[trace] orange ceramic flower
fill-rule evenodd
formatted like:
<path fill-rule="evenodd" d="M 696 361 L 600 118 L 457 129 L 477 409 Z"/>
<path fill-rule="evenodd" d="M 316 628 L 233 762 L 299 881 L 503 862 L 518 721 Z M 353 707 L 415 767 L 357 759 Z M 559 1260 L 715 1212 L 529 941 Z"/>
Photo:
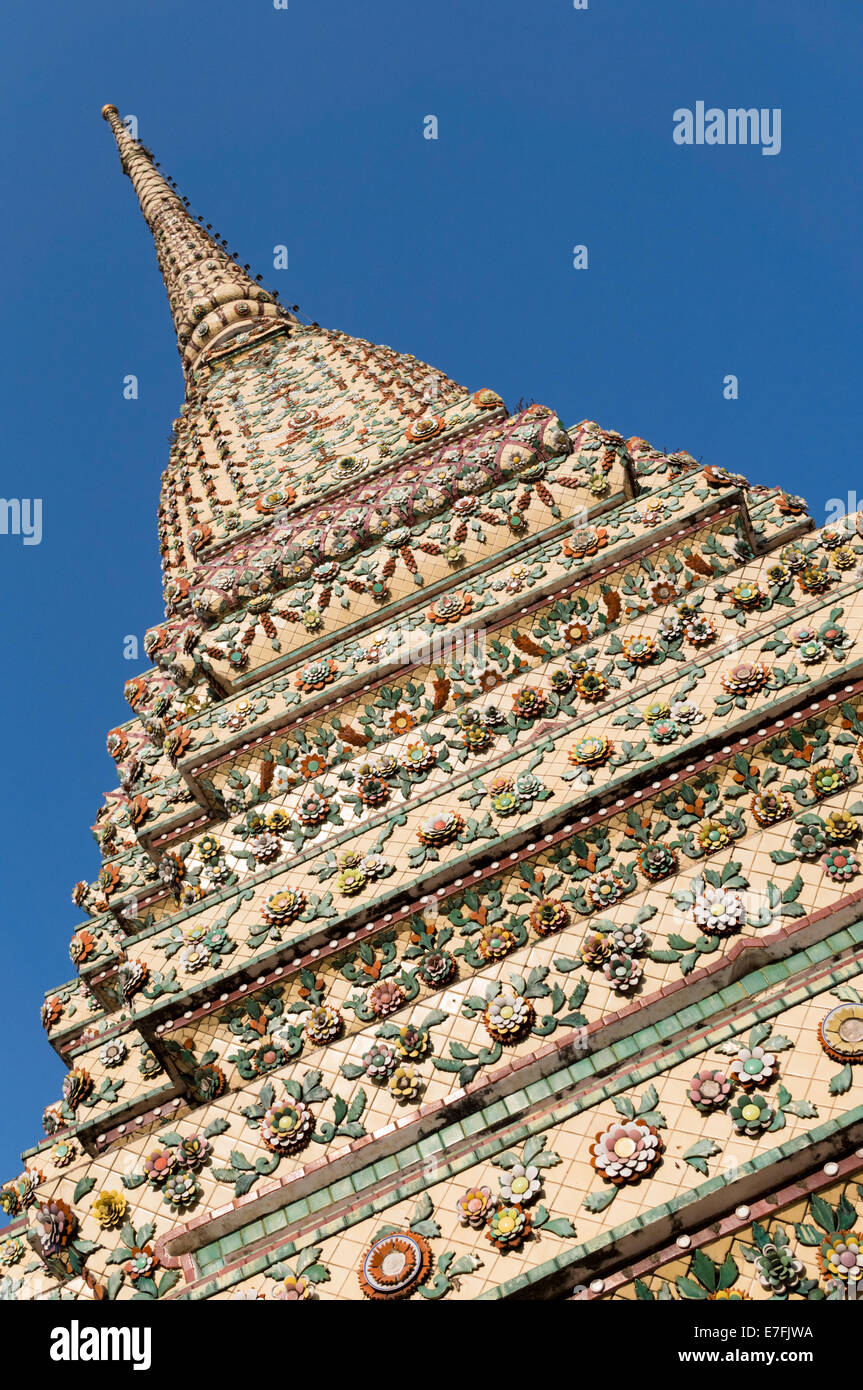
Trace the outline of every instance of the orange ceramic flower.
<path fill-rule="evenodd" d="M 645 665 L 651 662 L 657 654 L 657 647 L 654 639 L 648 636 L 641 636 L 635 635 L 626 638 L 622 645 L 622 651 L 625 659 L 635 665 Z"/>
<path fill-rule="evenodd" d="M 121 877 L 120 870 L 114 865 L 105 865 L 100 872 L 98 880 L 99 886 L 106 898 L 112 894 L 116 889 Z"/>
<path fill-rule="evenodd" d="M 327 761 L 323 754 L 317 753 L 313 753 L 304 757 L 299 764 L 299 769 L 303 777 L 308 780 L 322 775 L 327 766 Z"/>
<path fill-rule="evenodd" d="M 603 736 L 586 736 L 571 747 L 568 753 L 568 759 L 573 765 L 594 766 L 600 766 L 607 760 L 613 750 L 613 746 L 610 740 Z"/>
<path fill-rule="evenodd" d="M 390 731 L 395 735 L 403 734 L 408 732 L 414 728 L 416 721 L 413 714 L 408 709 L 395 709 L 388 717 L 387 721 Z"/>
<path fill-rule="evenodd" d="M 434 602 L 426 612 L 427 619 L 436 624 L 447 624 L 455 621 L 471 612 L 473 601 L 471 594 L 455 592 L 443 595 Z"/>
<path fill-rule="evenodd" d="M 561 640 L 565 649 L 569 650 L 588 640 L 591 635 L 590 628 L 584 622 L 573 622 L 561 628 Z"/>
<path fill-rule="evenodd" d="M 305 666 L 295 678 L 295 684 L 298 689 L 305 692 L 320 691 L 335 680 L 338 674 L 338 665 L 333 659 L 323 658 L 309 663 Z"/>
<path fill-rule="evenodd" d="M 575 683 L 575 688 L 581 697 L 592 702 L 602 699 L 608 690 L 608 683 L 606 679 L 599 671 L 588 670 L 578 676 Z"/>
<path fill-rule="evenodd" d="M 482 388 L 472 394 L 472 403 L 476 406 L 482 409 L 491 409 L 503 405 L 502 398 L 495 392 L 488 388 Z"/>
<path fill-rule="evenodd" d="M 398 1299 L 408 1296 L 425 1280 L 431 1267 L 431 1251 L 424 1238 L 413 1231 L 397 1231 L 386 1233 L 374 1242 L 364 1254 L 358 1273 L 361 1291 L 365 1297 L 374 1300 Z"/>
<path fill-rule="evenodd" d="M 440 416 L 425 415 L 410 424 L 405 431 L 406 438 L 412 442 L 420 442 L 433 437 L 441 432 L 445 426 L 444 417 Z"/>
<path fill-rule="evenodd" d="M 566 555 L 571 558 L 582 558 L 595 554 L 599 550 L 606 547 L 608 543 L 607 531 L 603 528 L 588 524 L 579 527 L 564 541 L 563 550 Z"/>
<path fill-rule="evenodd" d="M 167 734 L 163 742 L 163 749 L 170 762 L 175 765 L 182 754 L 188 747 L 191 742 L 192 735 L 188 728 L 174 730 Z"/>

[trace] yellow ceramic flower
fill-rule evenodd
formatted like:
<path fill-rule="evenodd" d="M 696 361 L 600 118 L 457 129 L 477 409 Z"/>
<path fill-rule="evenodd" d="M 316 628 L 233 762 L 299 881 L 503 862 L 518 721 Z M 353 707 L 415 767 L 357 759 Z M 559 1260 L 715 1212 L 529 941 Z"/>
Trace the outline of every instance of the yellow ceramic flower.
<path fill-rule="evenodd" d="M 848 841 L 856 838 L 859 828 L 857 820 L 849 811 L 839 810 L 830 813 L 827 817 L 825 823 L 825 831 L 830 841 L 841 842 Z"/>
<path fill-rule="evenodd" d="M 100 1226 L 107 1229 L 119 1225 L 124 1219 L 127 1208 L 127 1202 L 123 1194 L 113 1190 L 109 1191 L 102 1191 L 90 1210 L 92 1214 Z"/>
<path fill-rule="evenodd" d="M 700 847 L 705 854 L 712 853 L 723 848 L 729 844 L 731 839 L 731 834 L 727 826 L 717 821 L 709 819 L 701 823 L 697 832 L 697 840 Z"/>

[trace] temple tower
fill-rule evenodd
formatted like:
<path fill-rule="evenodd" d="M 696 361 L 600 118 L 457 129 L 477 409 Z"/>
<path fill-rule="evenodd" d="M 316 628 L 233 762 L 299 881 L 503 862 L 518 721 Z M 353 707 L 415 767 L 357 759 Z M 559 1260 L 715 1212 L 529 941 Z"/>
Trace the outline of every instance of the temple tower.
<path fill-rule="evenodd" d="M 158 525 L 166 613 L 145 638 L 151 669 L 127 683 L 130 719 L 107 734 L 118 782 L 92 826 L 102 861 L 73 890 L 82 918 L 69 946 L 75 977 L 44 995 L 42 1023 L 68 1071 L 17 1176 L 0 1188 L 2 1289 L 9 1298 L 493 1299 L 838 1296 L 862 1278 L 863 1009 L 859 778 L 863 735 L 863 544 L 855 526 L 816 529 L 801 498 L 583 420 L 568 428 L 542 404 L 509 410 L 494 389 L 469 390 L 408 354 L 304 322 L 244 270 L 196 218 L 112 105 L 102 110 L 156 246 L 182 362 L 186 390 L 162 483 Z"/>

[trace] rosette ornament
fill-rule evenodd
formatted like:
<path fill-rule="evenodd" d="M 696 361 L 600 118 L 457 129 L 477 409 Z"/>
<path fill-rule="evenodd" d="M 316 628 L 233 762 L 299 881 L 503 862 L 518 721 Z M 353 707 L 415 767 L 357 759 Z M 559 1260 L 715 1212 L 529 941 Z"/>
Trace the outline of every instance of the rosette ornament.
<path fill-rule="evenodd" d="M 426 1278 L 431 1268 L 432 1258 L 428 1244 L 422 1236 L 410 1231 L 397 1231 L 384 1234 L 368 1248 L 363 1256 L 358 1273 L 361 1291 L 366 1298 L 377 1300 L 407 1298 Z"/>
<path fill-rule="evenodd" d="M 594 1143 L 590 1147 L 590 1165 L 607 1180 L 617 1185 L 638 1181 L 653 1171 L 660 1159 L 662 1151 L 662 1142 L 658 1130 L 643 1120 L 635 1119 L 629 1121 L 617 1122 L 604 1131 L 596 1134 Z"/>

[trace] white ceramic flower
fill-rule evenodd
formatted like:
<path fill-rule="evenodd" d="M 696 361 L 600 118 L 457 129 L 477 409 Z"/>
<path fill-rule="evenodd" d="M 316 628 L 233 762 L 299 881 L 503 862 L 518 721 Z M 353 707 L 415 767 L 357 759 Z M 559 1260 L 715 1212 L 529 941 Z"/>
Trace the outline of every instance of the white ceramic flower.
<path fill-rule="evenodd" d="M 693 911 L 697 924 L 710 934 L 715 934 L 730 931 L 739 926 L 746 919 L 742 899 L 736 894 L 712 887 L 706 887 L 695 899 Z"/>
<path fill-rule="evenodd" d="M 595 1142 L 590 1146 L 591 1163 L 594 1168 L 610 1181 L 620 1183 L 636 1180 L 650 1172 L 659 1160 L 661 1145 L 657 1132 L 643 1121 L 638 1119 L 625 1123 L 614 1123 L 603 1133 L 597 1134 Z"/>
<path fill-rule="evenodd" d="M 764 1051 L 762 1047 L 744 1048 L 740 1048 L 729 1069 L 730 1072 L 741 1086 L 745 1088 L 766 1084 L 776 1076 L 776 1054 Z"/>
<path fill-rule="evenodd" d="M 273 778 L 269 788 L 271 795 L 290 789 L 291 784 L 291 773 L 289 767 L 278 765 L 274 768 Z"/>
<path fill-rule="evenodd" d="M 209 962 L 209 954 L 204 946 L 199 944 L 191 944 L 183 949 L 180 955 L 180 963 L 183 970 L 190 973 L 194 973 L 205 967 Z"/>
<path fill-rule="evenodd" d="M 100 1060 L 105 1067 L 112 1067 L 120 1064 L 126 1058 L 127 1050 L 125 1042 L 121 1039 L 116 1039 L 106 1043 L 101 1049 L 99 1054 Z"/>
<path fill-rule="evenodd" d="M 500 1197 L 505 1204 L 518 1204 L 523 1206 L 532 1202 L 540 1192 L 541 1182 L 538 1169 L 533 1165 L 526 1166 L 517 1163 L 500 1177 Z"/>
<path fill-rule="evenodd" d="M 695 724 L 702 722 L 705 716 L 700 709 L 694 702 L 685 699 L 671 700 L 669 711 L 670 717 L 678 723 Z"/>

